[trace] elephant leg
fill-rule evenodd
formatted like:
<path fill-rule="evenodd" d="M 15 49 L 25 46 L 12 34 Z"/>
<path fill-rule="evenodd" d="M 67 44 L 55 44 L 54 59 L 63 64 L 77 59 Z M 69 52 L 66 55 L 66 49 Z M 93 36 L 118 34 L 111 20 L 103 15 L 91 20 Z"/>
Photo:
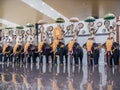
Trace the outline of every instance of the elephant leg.
<path fill-rule="evenodd" d="M 2 54 L 2 62 L 4 62 L 5 54 Z"/>
<path fill-rule="evenodd" d="M 119 65 L 119 51 L 115 51 L 117 52 L 113 53 L 113 57 L 114 65 Z"/>
<path fill-rule="evenodd" d="M 16 58 L 16 62 L 19 63 L 19 57 L 17 53 Z"/>
<path fill-rule="evenodd" d="M 58 60 L 60 63 L 60 56 L 59 55 L 55 55 L 54 64 L 58 64 Z"/>
<path fill-rule="evenodd" d="M 68 60 L 68 55 L 65 55 L 65 63 L 67 66 Z"/>
<path fill-rule="evenodd" d="M 87 64 L 90 65 L 90 54 L 87 54 Z"/>
<path fill-rule="evenodd" d="M 37 53 L 34 53 L 34 60 L 35 58 L 34 63 L 37 63 L 37 59 L 38 55 Z"/>
<path fill-rule="evenodd" d="M 63 55 L 61 54 L 59 55 L 60 63 L 61 64 L 63 64 Z"/>
<path fill-rule="evenodd" d="M 30 55 L 28 53 L 25 57 L 25 62 L 28 63 L 29 58 L 30 60 Z"/>
<path fill-rule="evenodd" d="M 18 54 L 18 61 L 20 64 L 21 60 L 21 56 L 22 55 Z"/>
<path fill-rule="evenodd" d="M 11 56 L 9 54 L 8 59 L 10 63 L 11 61 Z"/>
<path fill-rule="evenodd" d="M 21 59 L 21 55 L 19 53 L 16 58 L 17 58 L 17 62 L 20 63 Z"/>
<path fill-rule="evenodd" d="M 94 58 L 92 53 L 90 56 L 90 65 L 93 65 L 94 63 Z"/>
<path fill-rule="evenodd" d="M 56 55 L 53 55 L 53 62 L 52 60 L 53 64 L 57 64 L 57 59 Z"/>
<path fill-rule="evenodd" d="M 48 64 L 49 60 L 49 55 L 45 55 L 46 57 L 46 64 Z"/>
<path fill-rule="evenodd" d="M 117 56 L 112 57 L 114 58 L 114 65 L 119 65 L 119 57 Z"/>
<path fill-rule="evenodd" d="M 80 64 L 81 66 L 83 64 L 82 59 L 84 58 L 81 56 L 79 56 Z"/>
<path fill-rule="evenodd" d="M 113 61 L 112 55 L 110 58 L 110 66 L 114 66 L 113 65 L 112 59 Z"/>
<path fill-rule="evenodd" d="M 108 52 L 106 56 L 108 66 L 110 66 L 111 68 L 112 64 L 112 57 L 110 53 L 108 56 Z"/>
<path fill-rule="evenodd" d="M 33 63 L 34 61 L 34 53 L 32 53 L 30 59 L 30 63 Z"/>
<path fill-rule="evenodd" d="M 54 64 L 57 64 L 57 62 L 59 58 L 59 55 L 57 58 L 57 55 L 55 55 Z"/>
<path fill-rule="evenodd" d="M 94 65 L 98 65 L 98 60 L 96 56 L 94 58 Z"/>
<path fill-rule="evenodd" d="M 36 63 L 36 54 L 34 53 L 33 52 L 32 57 L 33 63 Z"/>
<path fill-rule="evenodd" d="M 16 55 L 14 55 L 13 58 L 13 63 L 17 62 L 16 61 Z"/>
<path fill-rule="evenodd" d="M 4 57 L 4 62 L 8 62 L 7 61 L 8 56 L 6 54 L 2 57 Z"/>
<path fill-rule="evenodd" d="M 55 55 L 51 54 L 52 64 L 54 63 L 54 56 Z"/>
<path fill-rule="evenodd" d="M 16 62 L 19 63 L 19 57 L 17 53 L 16 58 Z"/>
<path fill-rule="evenodd" d="M 2 62 L 4 62 L 5 55 L 2 54 Z"/>
<path fill-rule="evenodd" d="M 27 61 L 29 64 L 31 61 L 31 54 L 28 54 Z"/>
<path fill-rule="evenodd" d="M 79 54 L 78 58 L 79 58 L 81 66 L 83 63 L 82 64 L 83 55 L 83 51 L 81 47 Z"/>
<path fill-rule="evenodd" d="M 19 55 L 17 53 L 16 58 L 16 62 L 19 63 Z"/>
<path fill-rule="evenodd" d="M 2 54 L 0 54 L 0 62 L 2 62 Z"/>
<path fill-rule="evenodd" d="M 12 62 L 14 57 L 13 53 L 10 57 L 10 61 Z"/>
<path fill-rule="evenodd" d="M 43 56 L 41 55 L 39 55 L 39 62 L 42 63 L 43 63 Z"/>
<path fill-rule="evenodd" d="M 38 53 L 35 53 L 36 57 L 35 55 L 36 61 L 36 63 L 39 62 L 39 57 L 38 59 L 39 55 Z"/>
<path fill-rule="evenodd" d="M 74 55 L 74 58 L 75 64 L 78 64 L 78 55 Z"/>
<path fill-rule="evenodd" d="M 87 59 L 88 65 L 93 65 L 93 61 L 94 63 L 93 59 L 94 60 L 93 58 L 93 54 L 89 53 L 87 55 Z"/>
<path fill-rule="evenodd" d="M 99 55 L 100 54 L 95 54 L 93 55 L 94 59 L 94 65 L 98 65 Z"/>
<path fill-rule="evenodd" d="M 16 62 L 19 63 L 20 62 L 20 58 L 18 53 L 16 56 Z"/>
<path fill-rule="evenodd" d="M 20 60 L 23 64 L 24 60 L 24 53 L 20 54 Z"/>
<path fill-rule="evenodd" d="M 25 63 L 27 63 L 27 55 L 25 54 L 23 54 L 23 58 L 24 56 L 23 61 Z"/>

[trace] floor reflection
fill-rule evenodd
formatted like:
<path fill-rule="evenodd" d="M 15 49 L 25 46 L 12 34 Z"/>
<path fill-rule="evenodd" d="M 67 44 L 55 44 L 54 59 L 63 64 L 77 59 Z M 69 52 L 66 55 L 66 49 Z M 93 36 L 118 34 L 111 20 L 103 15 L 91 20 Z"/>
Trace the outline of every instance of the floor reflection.
<path fill-rule="evenodd" d="M 50 65 L 42 64 L 20 64 L 13 64 L 7 63 L 5 64 L 1 63 L 0 66 L 0 90 L 120 90 L 120 71 L 119 67 L 111 68 L 106 67 L 103 65 L 98 66 L 100 67 L 89 66 L 89 67 L 85 65 L 84 66 L 60 65 L 56 65 L 48 64 Z"/>

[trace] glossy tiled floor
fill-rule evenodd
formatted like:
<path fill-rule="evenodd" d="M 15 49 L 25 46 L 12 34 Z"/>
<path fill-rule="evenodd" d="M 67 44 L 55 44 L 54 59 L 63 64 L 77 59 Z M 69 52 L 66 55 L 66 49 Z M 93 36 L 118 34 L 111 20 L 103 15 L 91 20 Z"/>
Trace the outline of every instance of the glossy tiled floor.
<path fill-rule="evenodd" d="M 67 65 L 54 65 L 54 66 L 51 64 L 47 65 L 43 64 L 42 65 L 38 64 L 13 64 L 7 63 L 5 64 L 1 63 L 0 66 L 0 90 L 120 90 L 120 68 L 118 67 L 114 68 L 110 68 L 106 67 L 103 65 L 101 65 L 97 67 L 91 66 L 87 67 L 86 65 L 81 66 Z"/>

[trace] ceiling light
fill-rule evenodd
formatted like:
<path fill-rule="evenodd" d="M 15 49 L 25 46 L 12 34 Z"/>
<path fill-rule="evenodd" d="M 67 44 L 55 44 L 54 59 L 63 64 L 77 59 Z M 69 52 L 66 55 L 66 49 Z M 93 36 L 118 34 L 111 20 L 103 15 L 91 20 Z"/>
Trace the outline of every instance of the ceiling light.
<path fill-rule="evenodd" d="M 43 12 L 43 10 L 39 10 L 42 12 Z"/>
<path fill-rule="evenodd" d="M 33 6 L 35 5 L 31 4 L 32 7 L 35 7 Z"/>
<path fill-rule="evenodd" d="M 53 8 L 50 8 L 50 10 L 53 10 Z"/>
<path fill-rule="evenodd" d="M 47 16 L 50 16 L 48 13 Z"/>
<path fill-rule="evenodd" d="M 43 5 L 46 3 L 42 2 L 42 6 Z"/>

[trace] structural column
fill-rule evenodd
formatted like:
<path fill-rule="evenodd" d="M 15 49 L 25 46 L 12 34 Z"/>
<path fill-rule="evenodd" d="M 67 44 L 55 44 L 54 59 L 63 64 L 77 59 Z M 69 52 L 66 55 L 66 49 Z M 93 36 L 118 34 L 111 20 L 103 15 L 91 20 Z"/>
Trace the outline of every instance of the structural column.
<path fill-rule="evenodd" d="M 116 40 L 119 44 L 120 42 L 120 29 L 119 31 L 120 27 L 120 26 L 116 25 Z M 118 22 L 120 19 L 118 15 L 116 18 L 116 22 Z"/>
<path fill-rule="evenodd" d="M 91 11 L 92 9 L 91 13 L 94 18 L 98 19 L 99 17 L 99 0 L 92 0 L 91 3 Z"/>

